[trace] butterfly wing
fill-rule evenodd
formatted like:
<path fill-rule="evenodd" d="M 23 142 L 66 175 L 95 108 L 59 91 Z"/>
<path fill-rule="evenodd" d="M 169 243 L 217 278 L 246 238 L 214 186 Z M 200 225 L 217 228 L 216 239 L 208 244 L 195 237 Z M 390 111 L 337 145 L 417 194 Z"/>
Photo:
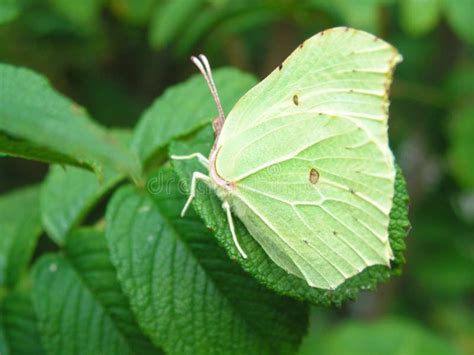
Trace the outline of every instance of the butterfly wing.
<path fill-rule="evenodd" d="M 344 28 L 336 28 L 319 34 L 309 39 L 289 56 L 285 62 L 239 101 L 228 116 L 217 143 L 216 171 L 224 180 L 236 182 L 231 202 L 235 212 L 267 253 L 280 267 L 306 280 L 310 286 L 331 289 L 368 266 L 376 264 L 388 264 L 392 255 L 388 239 L 388 224 L 394 189 L 395 169 L 387 138 L 388 92 L 394 67 L 401 58 L 395 49 L 385 42 L 365 32 Z"/>

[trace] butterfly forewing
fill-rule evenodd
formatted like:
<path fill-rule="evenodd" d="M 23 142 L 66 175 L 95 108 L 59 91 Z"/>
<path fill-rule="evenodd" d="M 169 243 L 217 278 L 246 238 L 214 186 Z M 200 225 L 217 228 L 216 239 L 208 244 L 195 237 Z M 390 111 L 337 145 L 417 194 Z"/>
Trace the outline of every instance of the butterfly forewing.
<path fill-rule="evenodd" d="M 322 288 L 334 288 L 367 266 L 377 264 L 388 264 L 392 255 L 388 240 L 388 224 L 394 189 L 395 169 L 387 138 L 388 91 L 394 66 L 401 59 L 396 50 L 385 42 L 367 33 L 350 29 L 338 28 L 321 33 L 309 39 L 263 81 L 247 93 L 236 105 L 227 118 L 217 144 L 216 171 L 223 179 L 236 183 L 231 202 L 235 212 L 271 258 L 280 266 L 289 272 L 305 279 L 312 286 Z"/>

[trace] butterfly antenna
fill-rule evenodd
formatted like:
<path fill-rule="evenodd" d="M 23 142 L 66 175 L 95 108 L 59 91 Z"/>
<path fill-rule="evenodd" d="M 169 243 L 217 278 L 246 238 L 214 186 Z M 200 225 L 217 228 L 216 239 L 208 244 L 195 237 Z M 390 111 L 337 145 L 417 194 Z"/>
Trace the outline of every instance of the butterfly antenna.
<path fill-rule="evenodd" d="M 208 59 L 203 55 L 201 54 L 197 57 L 192 55 L 191 59 L 198 68 L 204 77 L 208 85 L 213 97 L 217 107 L 219 114 L 219 120 L 223 122 L 225 118 L 224 112 L 217 91 L 216 86 L 213 79 L 212 74 L 211 68 Z"/>

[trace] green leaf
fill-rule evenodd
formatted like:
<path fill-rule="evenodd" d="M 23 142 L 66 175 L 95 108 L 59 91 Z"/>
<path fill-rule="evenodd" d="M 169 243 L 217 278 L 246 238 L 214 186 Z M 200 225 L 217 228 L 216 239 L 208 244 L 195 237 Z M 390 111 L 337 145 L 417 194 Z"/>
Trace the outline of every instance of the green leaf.
<path fill-rule="evenodd" d="M 40 355 L 44 353 L 37 327 L 37 320 L 35 315 L 31 298 L 31 289 L 22 287 L 9 292 L 0 304 L 0 332 L 4 335 L 3 340 L 0 334 L 0 352 L 3 355 L 16 354 L 23 354 Z"/>
<path fill-rule="evenodd" d="M 443 304 L 449 299 L 457 300 L 469 294 L 474 288 L 474 279 L 471 274 L 474 269 L 474 238 L 474 225 L 463 222 L 453 210 L 452 203 L 452 196 L 439 192 L 419 206 L 419 212 L 415 214 L 413 222 L 414 226 L 412 242 L 410 246 L 410 251 L 414 256 L 410 261 L 410 284 L 417 289 L 418 297 L 423 298 L 423 294 L 430 299 L 422 300 L 423 304 L 433 303 L 437 301 Z"/>
<path fill-rule="evenodd" d="M 211 6 L 201 9 L 201 11 L 195 13 L 193 20 L 189 23 L 187 27 L 176 41 L 176 51 L 182 56 L 190 53 L 195 46 L 202 41 L 203 37 L 208 33 L 212 33 L 218 25 L 221 20 L 232 15 L 232 6 L 227 6 L 216 7 Z M 232 2 L 238 6 L 242 2 Z"/>
<path fill-rule="evenodd" d="M 111 0 L 110 6 L 117 16 L 126 22 L 135 25 L 141 25 L 145 24 L 148 20 L 157 1 L 158 0 Z"/>
<path fill-rule="evenodd" d="M 42 229 L 41 225 L 39 207 L 39 189 L 36 185 L 31 187 L 25 188 L 0 196 L 0 229 L 1 233 L 0 242 L 0 287 L 13 287 L 19 279 L 29 262 L 37 241 Z"/>
<path fill-rule="evenodd" d="M 463 187 L 470 189 L 474 189 L 474 169 L 472 169 L 471 158 L 474 153 L 474 144 L 472 140 L 472 135 L 474 132 L 474 100 L 474 88 L 472 84 L 474 79 L 474 68 L 471 62 L 466 64 L 458 65 L 452 71 L 446 83 L 445 87 L 450 99 L 454 104 L 447 121 L 448 125 L 449 141 L 448 158 L 452 174 L 459 184 Z"/>
<path fill-rule="evenodd" d="M 285 8 L 280 9 L 278 6 L 256 6 L 253 4 L 247 8 L 237 9 L 236 8 L 234 13 L 230 12 L 228 17 L 223 13 L 221 14 L 224 18 L 222 22 L 218 23 L 211 33 L 206 39 L 208 43 L 211 43 L 215 46 L 221 46 L 218 42 L 223 38 L 237 36 L 242 36 L 248 33 L 252 33 L 273 23 L 280 21 L 285 21 L 286 17 L 292 16 L 292 14 L 288 14 Z M 188 31 L 193 30 L 188 28 Z M 217 45 L 213 43 L 217 42 Z"/>
<path fill-rule="evenodd" d="M 203 0 L 169 0 L 167 1 L 163 1 L 156 9 L 150 23 L 149 32 L 150 42 L 152 46 L 158 49 L 162 48 L 170 43 L 174 39 L 193 17 L 196 12 L 204 2 Z"/>
<path fill-rule="evenodd" d="M 444 4 L 446 11 L 446 15 L 449 23 L 454 30 L 460 38 L 469 43 L 474 45 L 474 32 L 472 28 L 472 25 L 474 21 L 474 5 L 472 0 L 445 0 Z"/>
<path fill-rule="evenodd" d="M 366 323 L 358 321 L 347 322 L 340 326 L 335 328 L 330 331 L 323 331 L 322 334 L 314 339 L 314 344 L 306 343 L 299 353 L 301 355 L 314 354 L 316 348 L 318 354 L 325 355 L 330 355 L 334 354 L 343 355 L 354 355 L 377 354 L 391 355 L 406 354 L 454 355 L 458 353 L 451 345 L 448 341 L 440 337 L 412 321 L 395 318 L 390 318 L 370 323 Z"/>
<path fill-rule="evenodd" d="M 152 105 L 141 118 L 135 130 L 131 146 L 136 150 L 143 161 L 149 161 L 160 154 L 172 139 L 188 134 L 210 122 L 218 115 L 214 102 L 204 79 L 200 74 L 196 74 L 188 80 L 169 89 L 159 98 Z M 214 77 L 224 109 L 228 112 L 239 98 L 257 82 L 254 77 L 234 69 L 227 68 L 214 71 Z"/>
<path fill-rule="evenodd" d="M 378 282 L 387 281 L 391 275 L 399 275 L 404 259 L 403 253 L 405 249 L 404 239 L 409 228 L 409 223 L 407 213 L 408 197 L 403 176 L 398 168 L 395 186 L 395 196 L 390 216 L 389 235 L 390 244 L 395 257 L 390 268 L 378 265 L 367 268 L 359 274 L 347 280 L 335 290 L 324 290 L 309 287 L 305 281 L 287 273 L 275 264 L 271 260 L 259 245 L 248 233 L 240 221 L 236 220 L 236 230 L 241 246 L 250 257 L 246 259 L 238 258 L 238 253 L 232 240 L 225 214 L 221 206 L 221 202 L 217 196 L 202 184 L 193 203 L 195 210 L 205 222 L 206 226 L 213 230 L 220 245 L 225 248 L 230 258 L 238 261 L 245 270 L 250 273 L 260 282 L 280 294 L 322 305 L 340 304 L 344 300 L 354 298 L 360 289 L 374 289 Z M 192 152 L 200 152 L 207 156 L 213 142 L 213 136 L 210 126 L 200 132 L 194 137 L 185 140 L 173 142 L 170 148 L 170 153 L 179 155 L 188 154 Z M 193 161 L 173 161 L 174 166 L 184 185 L 188 190 L 193 170 L 205 172 L 200 164 Z"/>
<path fill-rule="evenodd" d="M 466 104 L 468 105 L 472 103 L 474 99 L 474 87 L 472 84 L 474 81 L 474 62 L 468 63 L 470 62 L 464 63 L 463 62 L 455 65 L 455 66 L 450 72 L 448 79 L 446 80 L 444 88 L 449 96 L 450 99 L 454 101 L 453 107 L 456 107 L 460 105 Z"/>
<path fill-rule="evenodd" d="M 472 159 L 474 152 L 474 140 L 472 139 L 474 136 L 474 105 L 465 105 L 460 107 L 452 113 L 450 129 L 449 131 L 451 144 L 449 148 L 448 155 L 449 160 L 452 171 L 455 177 L 459 183 L 467 188 L 474 188 L 474 169 L 472 169 Z"/>
<path fill-rule="evenodd" d="M 382 7 L 393 2 L 393 0 L 361 0 L 357 1 L 349 0 L 335 0 L 333 5 L 337 10 L 344 20 L 344 23 L 352 27 L 375 33 L 378 33 L 380 28 L 380 23 L 379 14 Z"/>
<path fill-rule="evenodd" d="M 87 214 L 101 199 L 106 194 L 124 177 L 120 174 L 109 170 L 105 170 L 105 175 L 101 182 L 93 173 L 85 170 L 73 167 L 52 166 L 41 188 L 41 217 L 44 228 L 50 237 L 58 244 L 63 244 L 66 236 L 70 231 L 82 221 Z"/>
<path fill-rule="evenodd" d="M 232 27 L 232 23 L 239 22 L 242 18 L 244 20 L 255 15 L 261 15 L 261 20 L 260 25 L 264 24 L 268 22 L 269 12 L 271 13 L 272 5 L 277 5 L 267 1 L 257 0 L 241 0 L 239 1 L 226 1 L 222 2 L 216 1 L 208 6 L 201 8 L 195 15 L 177 39 L 175 44 L 177 51 L 181 55 L 187 55 L 194 47 L 202 45 L 203 39 L 206 35 L 219 33 L 223 27 Z M 279 6 L 273 6 L 274 9 Z"/>
<path fill-rule="evenodd" d="M 80 276 L 86 285 L 92 292 L 96 300 L 100 302 L 114 321 L 117 328 L 126 338 L 134 352 L 138 354 L 151 354 L 159 352 L 141 332 L 136 322 L 130 309 L 128 301 L 121 289 L 117 278 L 116 271 L 112 264 L 104 233 L 90 228 L 84 228 L 75 231 L 68 236 L 65 249 L 67 258 Z"/>
<path fill-rule="evenodd" d="M 54 9 L 63 15 L 67 18 L 72 22 L 84 28 L 88 29 L 92 28 L 97 25 L 99 19 L 100 11 L 104 1 L 102 0 L 84 0 L 80 1 L 60 0 L 49 0 Z"/>
<path fill-rule="evenodd" d="M 156 344 L 161 344 L 166 352 L 172 354 L 192 353 L 203 354 L 208 352 L 246 354 L 290 353 L 295 351 L 307 326 L 307 310 L 305 305 L 274 294 L 260 285 L 228 258 L 196 216 L 180 218 L 179 214 L 186 198 L 178 187 L 178 177 L 169 169 L 162 169 L 148 180 L 148 189 L 151 195 L 127 185 L 115 193 L 107 209 L 107 238 L 123 289 L 130 299 L 131 305 L 140 325 Z"/>
<path fill-rule="evenodd" d="M 68 157 L 80 166 L 86 165 L 96 172 L 102 173 L 105 166 L 113 168 L 134 178 L 138 178 L 140 171 L 140 165 L 138 160 L 113 137 L 107 133 L 104 129 L 90 119 L 84 110 L 73 102 L 57 93 L 49 84 L 45 78 L 27 69 L 0 64 L 0 131 L 18 140 L 22 140 Z M 0 152 L 4 152 L 4 148 L 0 145 Z M 20 153 L 25 154 L 24 148 Z M 34 153 L 31 158 L 35 157 Z"/>
<path fill-rule="evenodd" d="M 0 0 L 0 25 L 3 24 L 7 23 L 15 19 L 19 14 L 20 10 L 18 2 L 18 0 Z"/>
<path fill-rule="evenodd" d="M 1 312 L 0 314 L 0 353 L 3 354 L 9 355 L 10 353 L 8 343 L 7 344 L 8 341 L 5 334 L 5 331 L 2 324 L 3 323 L 2 314 Z"/>
<path fill-rule="evenodd" d="M 463 354 L 470 354 L 474 348 L 474 339 L 471 334 L 474 334 L 474 309 L 469 305 L 469 301 L 461 304 L 458 299 L 454 299 L 453 302 L 447 302 L 443 300 L 437 304 L 432 317 L 432 321 L 435 328 L 444 334 L 449 334 L 451 340 Z"/>
<path fill-rule="evenodd" d="M 66 246 L 66 257 L 51 254 L 43 256 L 34 266 L 34 276 L 33 301 L 39 320 L 39 327 L 44 346 L 50 354 L 150 354 L 158 352 L 140 332 L 129 310 L 127 301 L 121 290 L 116 278 L 115 270 L 111 265 L 103 233 L 90 229 L 85 229 L 69 234 Z"/>
<path fill-rule="evenodd" d="M 15 138 L 5 134 L 0 131 L 0 154 L 7 156 L 11 156 L 26 159 L 39 161 L 47 163 L 55 163 L 79 166 L 87 169 L 91 168 L 85 163 L 80 162 L 71 157 L 61 153 L 33 143 Z"/>
<path fill-rule="evenodd" d="M 438 23 L 442 8 L 442 0 L 401 0 L 401 24 L 405 31 L 414 36 L 421 36 L 433 30 Z"/>

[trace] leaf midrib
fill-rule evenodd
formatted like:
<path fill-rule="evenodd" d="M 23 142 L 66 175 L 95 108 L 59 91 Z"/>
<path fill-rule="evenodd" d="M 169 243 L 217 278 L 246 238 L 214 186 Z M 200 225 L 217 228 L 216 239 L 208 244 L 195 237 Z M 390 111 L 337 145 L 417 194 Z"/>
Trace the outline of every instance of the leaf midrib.
<path fill-rule="evenodd" d="M 106 307 L 100 299 L 98 299 L 95 293 L 89 286 L 75 265 L 73 261 L 69 259 L 67 252 L 65 257 L 62 259 L 67 262 L 70 266 L 72 270 L 77 276 L 81 283 L 91 294 L 97 305 L 101 307 L 104 312 L 104 314 L 108 317 L 117 333 L 127 345 L 131 354 L 135 354 L 135 351 L 132 350 L 130 342 L 128 337 L 123 331 L 116 323 L 117 321 L 113 315 L 109 313 L 108 307 Z"/>
<path fill-rule="evenodd" d="M 155 206 L 167 227 L 170 228 L 174 236 L 183 244 L 189 255 L 195 260 L 197 265 L 201 268 L 208 277 L 209 282 L 211 282 L 215 288 L 226 302 L 230 305 L 230 307 L 234 312 L 243 322 L 250 332 L 250 334 L 258 334 L 258 338 L 262 343 L 266 345 L 271 349 L 275 349 L 275 347 L 269 342 L 267 337 L 263 334 L 248 321 L 246 317 L 243 316 L 240 308 L 226 295 L 225 291 L 221 289 L 220 284 L 212 277 L 212 273 L 210 273 L 206 267 L 201 263 L 199 258 L 195 255 L 188 243 L 183 239 L 178 231 L 174 226 L 171 220 L 166 215 L 162 213 L 162 209 L 159 204 L 152 199 L 153 206 Z M 221 247 L 217 245 L 218 249 L 222 249 Z M 194 220 L 199 221 L 198 217 Z"/>

